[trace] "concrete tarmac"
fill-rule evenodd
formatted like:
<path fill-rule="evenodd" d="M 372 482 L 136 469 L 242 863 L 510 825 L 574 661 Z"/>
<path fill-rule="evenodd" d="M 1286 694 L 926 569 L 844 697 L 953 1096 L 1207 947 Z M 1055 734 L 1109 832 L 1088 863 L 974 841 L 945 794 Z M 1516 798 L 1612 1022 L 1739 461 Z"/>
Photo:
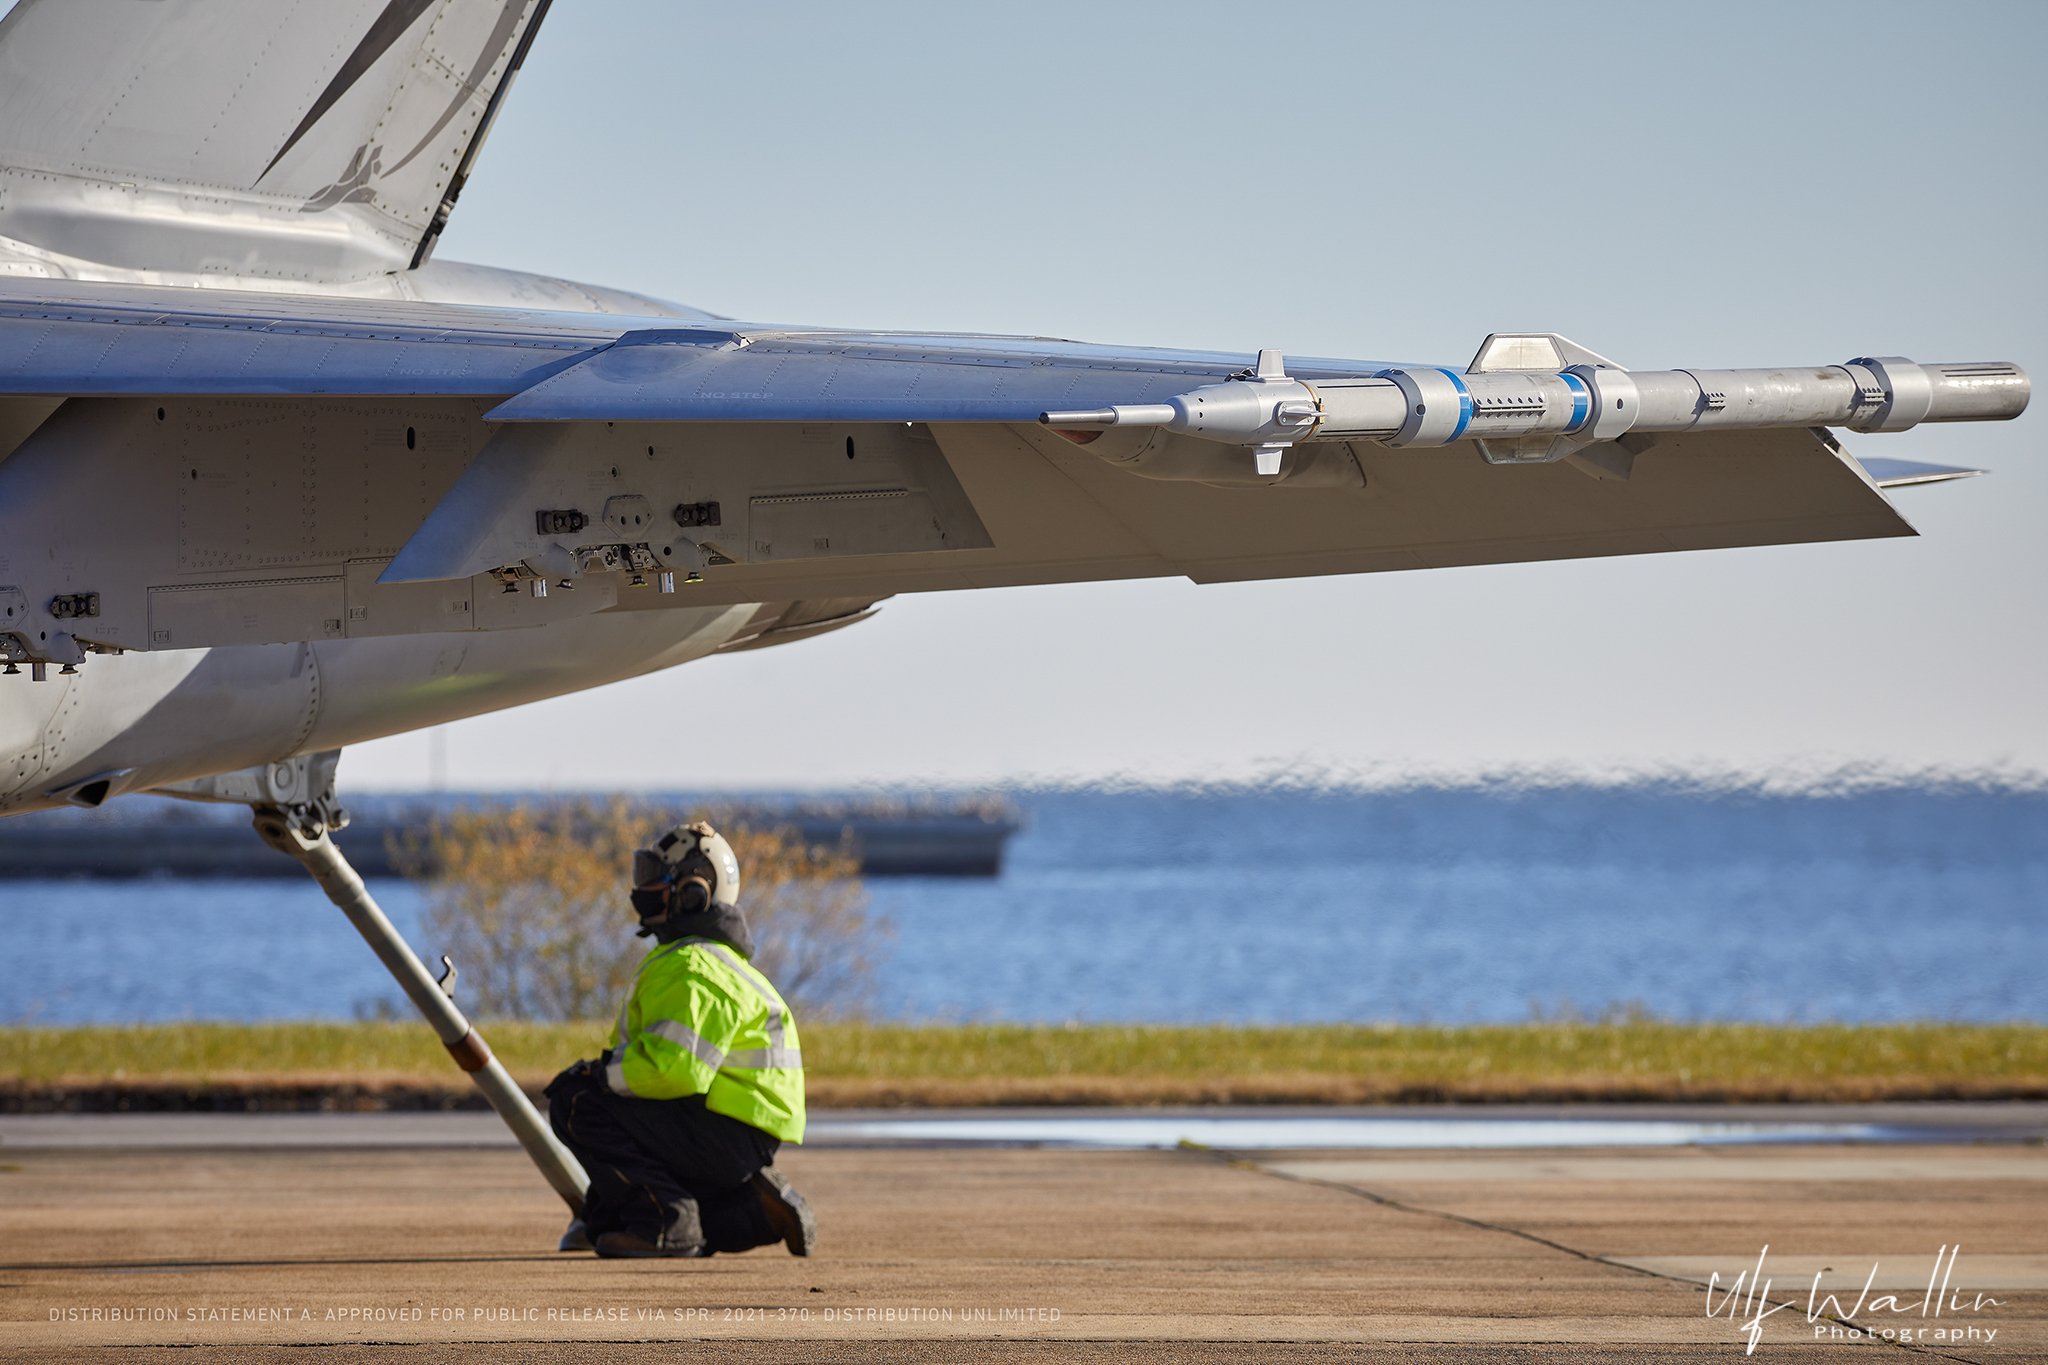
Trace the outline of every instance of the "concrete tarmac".
<path fill-rule="evenodd" d="M 2048 1156 L 2037 1121 L 1992 1108 L 1957 1141 L 1617 1149 L 1220 1151 L 831 1143 L 786 1151 L 779 1162 L 817 1207 L 822 1245 L 806 1260 L 772 1249 L 696 1262 L 608 1262 L 551 1251 L 565 1213 L 516 1150 L 465 1143 L 445 1124 L 408 1144 L 402 1116 L 351 1116 L 324 1145 L 305 1130 L 213 1119 L 205 1146 L 160 1120 L 85 1120 L 0 1122 L 0 1356 L 9 1359 L 213 1359 L 301 1359 L 310 1345 L 391 1360 L 531 1360 L 652 1358 L 698 1342 L 735 1361 L 1375 1360 L 1472 1361 L 1737 1360 L 1756 1332 L 1759 1359 L 1880 1358 L 1901 1351 L 1950 1360 L 2048 1360 Z"/>

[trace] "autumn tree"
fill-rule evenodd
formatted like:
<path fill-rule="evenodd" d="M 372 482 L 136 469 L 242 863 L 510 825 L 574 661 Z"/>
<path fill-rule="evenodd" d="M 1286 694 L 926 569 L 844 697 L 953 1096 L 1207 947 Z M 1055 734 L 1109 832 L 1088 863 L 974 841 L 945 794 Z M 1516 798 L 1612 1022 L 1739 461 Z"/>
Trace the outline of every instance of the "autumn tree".
<path fill-rule="evenodd" d="M 525 803 L 453 810 L 404 842 L 398 859 L 426 893 L 425 928 L 459 967 L 462 993 L 478 1014 L 537 1020 L 606 1019 L 618 1008 L 651 941 L 638 937 L 628 898 L 632 852 L 662 830 L 696 817 L 708 818 L 731 842 L 742 866 L 740 903 L 755 934 L 755 961 L 800 1013 L 854 1014 L 868 1003 L 878 934 L 851 850 L 807 845 L 789 829 L 719 811 L 668 812 L 622 797 Z"/>

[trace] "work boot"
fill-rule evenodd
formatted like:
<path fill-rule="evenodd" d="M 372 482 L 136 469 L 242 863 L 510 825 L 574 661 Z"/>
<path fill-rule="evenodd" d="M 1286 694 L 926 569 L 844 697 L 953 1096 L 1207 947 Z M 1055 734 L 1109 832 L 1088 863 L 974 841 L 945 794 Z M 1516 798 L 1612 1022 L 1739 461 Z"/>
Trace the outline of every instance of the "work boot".
<path fill-rule="evenodd" d="M 780 1237 L 794 1256 L 808 1256 L 816 1242 L 815 1218 L 806 1201 L 781 1174 L 770 1168 L 764 1168 L 753 1177 L 751 1183 L 759 1197 L 762 1209 L 772 1230 Z"/>
<path fill-rule="evenodd" d="M 558 1244 L 558 1251 L 565 1252 L 593 1251 L 593 1244 L 584 1220 L 579 1216 L 571 1219 Z"/>
<path fill-rule="evenodd" d="M 710 1254 L 702 1245 L 676 1245 L 648 1238 L 634 1232 L 619 1230 L 602 1233 L 594 1241 L 594 1251 L 599 1258 L 699 1258 Z"/>

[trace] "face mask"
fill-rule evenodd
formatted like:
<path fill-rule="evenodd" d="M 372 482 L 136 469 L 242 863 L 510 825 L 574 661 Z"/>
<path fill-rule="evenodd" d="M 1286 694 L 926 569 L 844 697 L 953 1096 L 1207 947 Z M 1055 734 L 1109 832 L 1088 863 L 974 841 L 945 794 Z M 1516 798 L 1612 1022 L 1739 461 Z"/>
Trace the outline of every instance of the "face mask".
<path fill-rule="evenodd" d="M 643 921 L 661 918 L 667 913 L 670 902 L 670 889 L 667 885 L 648 888 L 636 888 L 631 891 L 630 898 L 634 911 Z"/>

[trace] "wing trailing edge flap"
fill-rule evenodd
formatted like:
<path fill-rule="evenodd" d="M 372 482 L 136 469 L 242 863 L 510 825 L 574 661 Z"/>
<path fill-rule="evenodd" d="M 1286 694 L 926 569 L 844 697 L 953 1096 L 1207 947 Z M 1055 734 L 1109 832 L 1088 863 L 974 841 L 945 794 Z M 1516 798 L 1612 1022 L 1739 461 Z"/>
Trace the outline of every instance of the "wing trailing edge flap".
<path fill-rule="evenodd" d="M 1888 458 L 1857 457 L 1858 462 L 1877 487 L 1886 489 L 1927 485 L 1977 477 L 1988 472 L 1977 468 L 1951 466 Z"/>
<path fill-rule="evenodd" d="M 1468 443 L 1441 449 L 1395 449 L 1365 442 L 1347 447 L 1364 475 L 1364 487 L 1280 485 L 1269 488 L 1223 487 L 1195 481 L 1133 478 L 1114 464 L 1039 427 L 959 425 L 934 430 L 995 535 L 998 556 L 1023 502 L 1002 487 L 1004 471 L 1018 467 L 1026 449 L 1059 472 L 1072 491 L 1122 532 L 1125 544 L 1199 583 L 1912 535 L 1913 530 L 1859 467 L 1823 432 L 1794 429 L 1685 434 L 1639 443 L 1625 478 L 1593 479 L 1567 464 L 1496 466 L 1483 462 Z"/>
<path fill-rule="evenodd" d="M 900 592 L 1176 575 L 1205 583 L 1911 535 L 1913 529 L 1832 443 L 1800 430 L 1691 435 L 1661 439 L 1637 454 L 1628 480 L 1597 481 L 1568 466 L 1487 466 L 1468 446 L 1435 451 L 1356 447 L 1365 488 L 1238 488 L 1138 478 L 1034 425 L 956 424 L 931 429 L 994 542 L 989 548 L 951 555 L 894 556 L 802 564 L 736 566 L 708 573 L 697 600 L 715 602 Z"/>

